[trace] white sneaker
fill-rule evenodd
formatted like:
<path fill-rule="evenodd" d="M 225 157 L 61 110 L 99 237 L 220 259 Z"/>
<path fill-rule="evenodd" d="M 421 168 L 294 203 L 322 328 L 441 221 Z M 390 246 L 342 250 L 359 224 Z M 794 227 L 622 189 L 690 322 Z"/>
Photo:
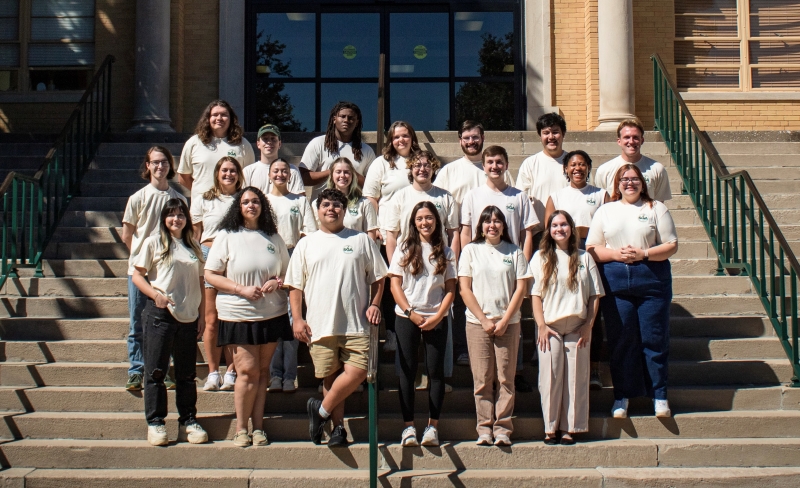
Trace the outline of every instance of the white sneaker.
<path fill-rule="evenodd" d="M 450 384 L 446 383 L 445 384 L 445 393 L 452 393 L 453 389 L 453 388 Z"/>
<path fill-rule="evenodd" d="M 417 435 L 416 430 L 414 426 L 407 426 L 404 430 L 401 436 L 401 446 L 406 447 L 416 447 L 420 445 L 417 439 Z"/>
<path fill-rule="evenodd" d="M 613 418 L 627 418 L 627 413 L 629 402 L 627 398 L 620 400 L 615 400 L 612 409 L 612 414 Z"/>
<path fill-rule="evenodd" d="M 491 446 L 493 442 L 492 436 L 489 434 L 483 434 L 478 437 L 478 438 L 476 442 L 477 445 L 482 446 Z"/>
<path fill-rule="evenodd" d="M 148 432 L 147 439 L 150 444 L 154 446 L 164 446 L 168 445 L 168 438 L 167 431 L 165 425 L 148 425 Z"/>
<path fill-rule="evenodd" d="M 208 433 L 195 421 L 179 426 L 179 430 L 178 441 L 187 441 L 192 444 L 200 444 L 208 442 Z"/>
<path fill-rule="evenodd" d="M 439 446 L 438 431 L 436 427 L 432 425 L 428 425 L 425 430 L 421 442 L 421 446 L 430 446 L 435 447 Z"/>
<path fill-rule="evenodd" d="M 397 347 L 397 343 L 396 336 L 395 332 L 391 331 L 387 331 L 383 349 L 386 352 L 392 352 L 396 351 Z"/>
<path fill-rule="evenodd" d="M 205 384 L 203 388 L 204 391 L 218 391 L 221 384 L 221 380 L 220 376 L 218 372 L 211 372 L 208 376 Z"/>
<path fill-rule="evenodd" d="M 494 445 L 497 446 L 511 446 L 512 444 L 511 440 L 510 439 L 507 435 L 503 434 L 498 434 L 495 438 Z"/>
<path fill-rule="evenodd" d="M 420 381 L 415 384 L 415 388 L 417 391 L 421 391 L 426 390 L 429 388 L 429 384 L 428 377 L 425 373 L 420 375 Z"/>
<path fill-rule="evenodd" d="M 294 380 L 284 380 L 283 383 L 283 392 L 286 393 L 295 393 L 297 389 L 297 381 L 296 379 Z"/>
<path fill-rule="evenodd" d="M 664 418 L 671 417 L 671 410 L 668 403 L 668 400 L 664 399 L 663 400 L 655 399 L 654 402 L 655 416 L 660 418 Z"/>
<path fill-rule="evenodd" d="M 233 391 L 234 389 L 236 378 L 236 372 L 226 372 L 224 375 L 224 380 L 222 385 L 220 388 L 221 391 Z"/>
<path fill-rule="evenodd" d="M 271 381 L 268 387 L 267 391 L 272 393 L 273 392 L 279 392 L 283 391 L 283 382 L 282 378 L 278 377 L 272 377 Z"/>

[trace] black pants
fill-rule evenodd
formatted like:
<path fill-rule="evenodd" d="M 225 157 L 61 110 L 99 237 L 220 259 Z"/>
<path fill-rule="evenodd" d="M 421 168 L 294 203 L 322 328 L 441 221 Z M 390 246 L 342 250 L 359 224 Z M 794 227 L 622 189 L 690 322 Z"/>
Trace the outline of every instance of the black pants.
<path fill-rule="evenodd" d="M 385 330 L 395 332 L 395 319 L 396 315 L 395 306 L 396 304 L 392 293 L 391 292 L 391 280 L 389 276 L 385 280 L 385 285 L 381 300 L 381 312 L 385 325 Z M 380 245 L 380 251 L 381 255 L 386 263 L 387 268 L 390 264 L 387 257 L 385 245 Z"/>
<path fill-rule="evenodd" d="M 466 306 L 461 296 L 459 287 L 457 284 L 452 309 L 453 318 L 452 322 L 453 326 L 452 336 L 453 340 L 453 355 L 455 361 L 461 354 L 468 354 L 468 350 L 466 334 Z"/>
<path fill-rule="evenodd" d="M 148 299 L 142 315 L 144 338 L 144 389 L 146 421 L 151 425 L 164 424 L 168 411 L 167 391 L 164 382 L 165 377 L 169 369 L 170 355 L 173 356 L 176 387 L 176 403 L 179 414 L 179 423 L 184 424 L 195 419 L 197 394 L 195 381 L 196 373 L 195 369 L 197 342 L 197 321 L 186 323 L 177 322 L 168 310 L 156 307 L 154 301 Z"/>
<path fill-rule="evenodd" d="M 425 364 L 430 385 L 429 396 L 429 410 L 431 419 L 438 420 L 440 416 L 445 393 L 444 370 L 444 361 L 448 330 L 448 322 L 445 317 L 434 329 L 427 331 L 422 331 L 409 319 L 405 317 L 395 316 L 395 329 L 397 336 L 397 351 L 395 355 L 396 371 L 399 378 L 399 392 L 401 408 L 404 421 L 409 422 L 414 420 L 415 400 L 415 382 L 418 364 L 418 352 L 421 339 L 425 344 Z"/>

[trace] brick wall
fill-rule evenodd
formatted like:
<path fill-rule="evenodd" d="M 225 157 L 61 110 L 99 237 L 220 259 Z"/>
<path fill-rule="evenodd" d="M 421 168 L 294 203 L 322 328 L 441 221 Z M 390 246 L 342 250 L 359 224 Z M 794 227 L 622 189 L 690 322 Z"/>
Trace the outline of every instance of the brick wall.
<path fill-rule="evenodd" d="M 95 33 L 95 65 L 99 66 L 108 54 L 115 55 L 116 61 L 112 68 L 112 94 L 113 98 L 111 112 L 112 123 L 111 131 L 125 131 L 130 129 L 134 106 L 135 44 L 136 2 L 127 0 L 96 0 Z"/>
<path fill-rule="evenodd" d="M 170 39 L 170 116 L 173 128 L 179 132 L 184 132 L 184 106 L 185 58 L 185 0 L 172 0 L 171 6 Z"/>
<path fill-rule="evenodd" d="M 800 102 L 744 101 L 740 102 L 734 101 L 687 101 L 687 105 L 701 130 L 714 131 L 721 131 L 730 130 L 734 131 L 749 130 L 797 130 L 800 125 Z"/>
<path fill-rule="evenodd" d="M 652 128 L 654 123 L 653 88 L 653 69 L 650 57 L 653 53 L 659 53 L 667 68 L 674 75 L 674 4 L 673 0 L 634 0 L 633 5 L 634 31 L 634 59 L 636 112 L 646 128 Z"/>
<path fill-rule="evenodd" d="M 599 114 L 599 68 L 597 0 L 584 0 L 584 49 L 585 71 L 585 98 L 586 102 L 585 115 L 585 126 L 589 131 L 597 126 L 597 118 Z"/>
<path fill-rule="evenodd" d="M 558 106 L 566 120 L 570 131 L 586 130 L 586 109 L 587 105 L 586 96 L 586 49 L 584 37 L 585 31 L 585 23 L 584 18 L 585 0 L 553 0 L 552 12 L 553 38 L 552 36 L 554 83 L 554 104 Z"/>
<path fill-rule="evenodd" d="M 219 4 L 218 0 L 191 0 L 191 8 L 186 9 L 184 13 L 184 39 L 186 56 L 185 65 L 183 107 L 183 131 L 192 132 L 198 119 L 209 102 L 218 97 L 219 91 Z"/>

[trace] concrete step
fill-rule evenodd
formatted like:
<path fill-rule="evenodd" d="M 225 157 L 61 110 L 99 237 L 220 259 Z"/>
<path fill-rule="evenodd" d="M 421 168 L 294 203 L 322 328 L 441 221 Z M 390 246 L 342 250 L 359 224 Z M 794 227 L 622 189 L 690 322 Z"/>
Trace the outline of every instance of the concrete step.
<path fill-rule="evenodd" d="M 62 242 L 51 242 L 48 246 L 44 254 L 45 259 L 71 260 L 75 259 L 84 260 L 91 260 L 128 259 L 130 253 L 125 244 L 121 242 L 107 243 L 84 243 Z"/>
<path fill-rule="evenodd" d="M 725 154 L 721 154 L 723 161 L 730 172 L 740 169 L 766 167 L 791 168 L 796 167 L 800 167 L 800 154 L 777 154 L 773 153 L 767 154 L 734 154 L 729 153 Z"/>
<path fill-rule="evenodd" d="M 50 278 L 57 277 L 61 278 L 65 277 L 86 278 L 112 278 L 117 277 L 127 279 L 127 256 L 123 259 L 48 259 L 43 260 L 43 275 Z M 34 268 L 19 268 L 18 273 L 21 278 L 32 278 L 35 272 Z"/>
<path fill-rule="evenodd" d="M 727 155 L 743 155 L 763 157 L 765 155 L 800 155 L 800 143 L 794 142 L 715 142 L 714 145 L 718 152 L 724 160 Z"/>
<path fill-rule="evenodd" d="M 96 227 L 73 227 L 60 225 L 54 234 L 51 242 L 68 243 L 122 243 L 122 227 L 108 227 L 104 226 Z"/>
<path fill-rule="evenodd" d="M 126 198 L 138 191 L 148 183 L 146 182 L 122 183 L 118 183 L 111 179 L 111 182 L 105 183 L 94 183 L 82 181 L 80 189 L 81 194 L 87 194 L 96 197 L 124 197 Z M 190 192 L 184 188 L 175 181 L 171 181 L 170 186 L 177 191 L 181 193 L 188 198 Z M 108 205 L 105 210 L 111 209 Z M 121 209 L 124 210 L 124 204 Z"/>
<path fill-rule="evenodd" d="M 72 199 L 67 211 L 113 211 L 124 212 L 129 196 L 132 194 L 112 196 L 102 196 L 96 195 L 91 192 L 88 193 L 84 192 L 82 196 L 78 196 Z"/>
<path fill-rule="evenodd" d="M 122 277 L 116 278 L 60 278 L 18 278 L 8 279 L 2 290 L 3 294 L 32 297 L 40 297 L 49 296 L 56 297 L 60 296 L 75 297 L 128 297 L 127 279 Z"/>
<path fill-rule="evenodd" d="M 122 227 L 123 211 L 67 211 L 61 221 L 60 226 L 63 227 Z"/>
<path fill-rule="evenodd" d="M 52 142 L 2 142 L 0 145 L 2 148 L 2 153 L 4 158 L 20 157 L 37 157 L 42 161 L 51 147 L 52 147 Z"/>

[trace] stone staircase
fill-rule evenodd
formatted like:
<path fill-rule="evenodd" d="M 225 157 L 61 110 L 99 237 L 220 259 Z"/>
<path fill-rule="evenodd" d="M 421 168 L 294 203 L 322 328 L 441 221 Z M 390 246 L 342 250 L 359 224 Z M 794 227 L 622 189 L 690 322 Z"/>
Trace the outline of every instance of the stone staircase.
<path fill-rule="evenodd" d="M 205 445 L 176 444 L 162 450 L 147 445 L 141 392 L 125 392 L 127 361 L 125 339 L 128 329 L 125 266 L 127 252 L 119 234 L 126 198 L 145 184 L 135 173 L 150 142 L 104 143 L 47 252 L 43 278 L 32 278 L 31 270 L 23 270 L 0 293 L 0 448 L 1 478 L 11 486 L 209 486 L 366 486 L 368 482 L 367 393 L 357 393 L 347 400 L 348 430 L 357 442 L 346 449 L 333 450 L 308 442 L 305 400 L 318 392 L 306 348 L 301 346 L 298 393 L 267 395 L 265 428 L 272 445 L 241 450 L 230 443 L 234 427 L 233 393 L 198 391 L 199 420 L 214 441 Z M 402 428 L 392 356 L 382 355 L 379 397 L 382 486 L 498 486 L 502 477 L 519 486 L 674 486 L 678 485 L 747 486 L 767 481 L 772 486 L 800 485 L 800 390 L 786 387 L 793 373 L 747 277 L 714 275 L 717 260 L 687 196 L 681 196 L 677 173 L 658 134 L 647 133 L 644 153 L 668 166 L 674 197 L 667 204 L 679 228 L 680 250 L 672 261 L 674 278 L 671 329 L 670 401 L 674 418 L 655 419 L 650 401 L 632 401 L 629 420 L 608 418 L 613 398 L 608 371 L 603 371 L 606 388 L 592 392 L 590 430 L 574 447 L 544 446 L 539 393 L 517 394 L 514 445 L 508 448 L 475 447 L 475 420 L 469 368 L 456 366 L 440 429 L 442 448 L 400 448 L 397 441 Z M 509 151 L 514 175 L 524 157 L 540 150 L 539 138 L 532 132 L 488 133 L 487 144 L 501 144 Z M 569 133 L 565 149 L 586 149 L 597 165 L 619 154 L 614 137 L 601 133 Z M 455 132 L 420 133 L 423 145 L 449 161 L 461 156 Z M 286 134 L 281 152 L 296 165 L 310 134 Z M 526 377 L 534 383 L 536 370 L 530 363 L 534 322 L 524 319 Z M 198 347 L 198 387 L 207 374 L 202 347 Z M 170 438 L 177 436 L 174 396 L 170 393 Z M 778 194 L 768 202 L 785 202 L 788 222 L 794 223 L 790 198 Z M 427 407 L 425 394 L 417 394 L 419 429 Z M 182 142 L 165 144 L 178 157 Z M 374 133 L 365 136 L 374 143 Z"/>

